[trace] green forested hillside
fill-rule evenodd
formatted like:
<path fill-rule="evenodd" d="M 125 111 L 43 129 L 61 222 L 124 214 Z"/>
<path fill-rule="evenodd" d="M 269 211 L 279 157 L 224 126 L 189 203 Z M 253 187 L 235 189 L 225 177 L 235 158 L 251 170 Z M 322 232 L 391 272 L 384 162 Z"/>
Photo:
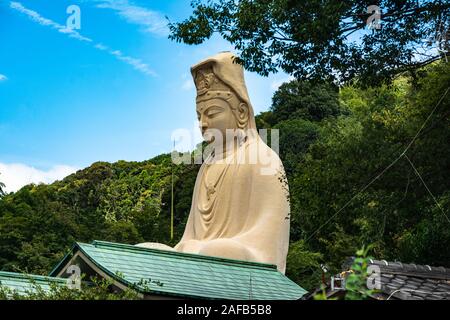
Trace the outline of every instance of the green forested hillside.
<path fill-rule="evenodd" d="M 450 93 L 445 94 L 450 86 L 450 63 L 428 65 L 416 78 L 398 77 L 391 85 L 365 89 L 349 86 L 339 88 L 326 84 L 318 85 L 295 80 L 281 86 L 275 94 L 271 109 L 257 116 L 258 128 L 275 128 L 280 130 L 280 154 L 287 172 L 291 196 L 291 245 L 288 260 L 287 275 L 308 289 L 318 286 L 321 271 L 318 264 L 326 263 L 331 271 L 338 270 L 343 260 L 364 244 L 374 243 L 373 255 L 381 259 L 450 266 L 450 219 Z M 170 155 L 165 154 L 144 162 L 97 163 L 51 185 L 30 185 L 13 194 L 5 195 L 0 199 L 0 270 L 22 270 L 44 274 L 48 273 L 75 241 L 105 240 L 129 243 L 152 241 L 175 244 L 181 237 L 190 207 L 192 191 L 199 165 L 172 165 Z M 170 240 L 171 171 L 175 175 L 175 237 Z"/>
<path fill-rule="evenodd" d="M 173 168 L 176 183 L 182 177 L 175 190 L 180 201 L 177 207 L 177 215 L 175 221 L 179 224 L 175 230 L 178 237 L 188 211 L 187 207 L 182 205 L 185 189 L 191 190 L 190 180 L 195 181 L 197 168 L 193 166 L 172 166 L 170 156 L 166 154 L 143 162 L 133 162 L 119 161 L 115 163 L 98 162 L 62 180 L 49 185 L 32 185 L 26 186 L 16 193 L 7 195 L 0 200 L 0 270 L 14 270 L 16 266 L 29 272 L 47 274 L 75 241 L 89 241 L 97 239 L 128 243 L 136 243 L 146 241 L 157 241 L 171 244 L 175 242 L 170 240 L 170 211 L 167 203 L 170 199 L 171 173 Z"/>

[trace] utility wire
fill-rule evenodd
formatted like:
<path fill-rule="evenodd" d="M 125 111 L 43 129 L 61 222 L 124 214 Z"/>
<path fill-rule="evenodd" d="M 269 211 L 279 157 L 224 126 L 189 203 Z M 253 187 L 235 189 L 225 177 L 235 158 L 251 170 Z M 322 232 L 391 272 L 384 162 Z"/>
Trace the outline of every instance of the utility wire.
<path fill-rule="evenodd" d="M 445 213 L 443 209 L 437 201 L 435 197 L 431 191 L 414 165 L 407 155 L 405 153 L 405 157 L 411 165 L 414 170 L 416 174 L 420 179 L 427 190 L 435 202 L 436 204 L 448 221 L 449 223 L 450 221 L 450 220 L 448 216 Z"/>
<path fill-rule="evenodd" d="M 385 169 L 362 188 L 348 201 L 334 214 L 323 224 L 312 233 L 305 241 L 309 241 L 312 237 L 332 220 L 350 204 L 358 195 L 364 191 L 378 179 L 396 163 L 404 156 L 406 156 L 406 153 L 415 141 L 425 126 L 428 121 L 434 113 L 450 89 L 450 87 L 445 90 L 445 91 L 435 106 L 413 138 L 400 155 L 389 164 Z M 442 212 L 443 212 L 442 208 L 438 205 Z M 431 193 L 427 187 L 425 188 Z M 444 215 L 448 218 L 444 212 Z M 416 170 L 416 174 L 418 173 Z"/>

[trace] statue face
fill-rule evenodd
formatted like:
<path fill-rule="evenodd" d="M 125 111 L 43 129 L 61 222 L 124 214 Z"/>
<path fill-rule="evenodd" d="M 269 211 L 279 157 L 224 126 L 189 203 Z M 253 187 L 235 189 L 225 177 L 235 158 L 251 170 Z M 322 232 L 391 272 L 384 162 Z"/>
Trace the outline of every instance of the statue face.
<path fill-rule="evenodd" d="M 207 129 L 214 129 L 222 134 L 222 140 L 225 144 L 226 136 L 226 129 L 237 129 L 237 125 L 235 117 L 229 103 L 222 99 L 214 98 L 209 100 L 203 101 L 197 103 L 197 115 L 202 135 L 204 135 Z M 207 142 L 211 142 L 211 140 L 207 138 Z"/>

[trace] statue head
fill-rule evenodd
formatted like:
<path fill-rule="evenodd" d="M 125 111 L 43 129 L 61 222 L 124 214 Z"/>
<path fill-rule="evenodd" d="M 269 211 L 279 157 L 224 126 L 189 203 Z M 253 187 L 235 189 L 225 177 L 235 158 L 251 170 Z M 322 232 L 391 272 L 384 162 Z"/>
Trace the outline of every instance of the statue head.
<path fill-rule="evenodd" d="M 234 56 L 229 52 L 224 52 L 206 59 L 192 67 L 191 71 L 197 90 L 196 109 L 201 131 L 203 135 L 209 130 L 214 130 L 222 135 L 222 141 L 226 143 L 227 135 L 227 131 L 240 129 L 245 132 L 249 129 L 256 129 L 253 111 L 249 99 L 244 79 L 242 66 L 234 62 Z"/>

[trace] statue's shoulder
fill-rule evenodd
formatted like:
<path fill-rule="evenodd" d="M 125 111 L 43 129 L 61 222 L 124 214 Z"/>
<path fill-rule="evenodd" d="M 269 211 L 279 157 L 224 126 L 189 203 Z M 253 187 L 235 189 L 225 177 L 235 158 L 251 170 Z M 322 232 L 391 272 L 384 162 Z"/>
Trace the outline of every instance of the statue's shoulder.
<path fill-rule="evenodd" d="M 259 137 L 251 140 L 250 140 L 246 146 L 246 151 L 247 153 L 256 152 L 261 156 L 267 155 L 270 159 L 272 161 L 281 163 L 281 160 L 277 152 L 274 150 L 269 146 L 267 144 L 264 140 Z"/>
<path fill-rule="evenodd" d="M 249 162 L 244 163 L 249 165 L 249 169 L 255 174 L 267 176 L 278 176 L 284 174 L 284 168 L 281 160 L 278 154 L 271 148 L 260 138 L 256 138 L 245 146 L 246 150 L 244 159 Z"/>

